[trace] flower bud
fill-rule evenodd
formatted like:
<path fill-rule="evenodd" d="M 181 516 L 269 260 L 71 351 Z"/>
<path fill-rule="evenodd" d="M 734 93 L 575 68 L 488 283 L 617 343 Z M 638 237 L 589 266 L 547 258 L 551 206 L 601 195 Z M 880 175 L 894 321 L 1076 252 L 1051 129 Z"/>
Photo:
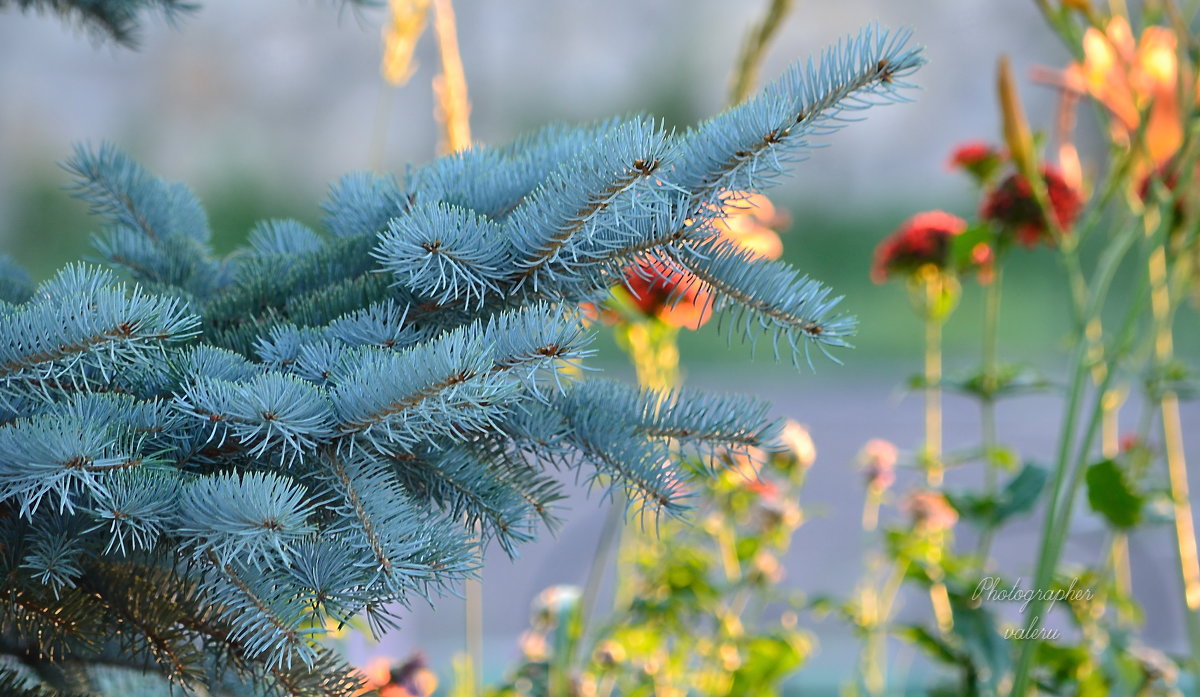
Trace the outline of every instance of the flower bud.
<path fill-rule="evenodd" d="M 957 511 L 953 508 L 942 494 L 934 491 L 923 490 L 911 493 L 904 505 L 912 520 L 914 528 L 928 532 L 938 532 L 948 530 L 957 522 L 958 516 Z"/>
<path fill-rule="evenodd" d="M 894 444 L 882 439 L 871 439 L 864 446 L 859 455 L 859 461 L 864 471 L 868 488 L 877 493 L 881 493 L 892 485 L 895 479 L 895 466 L 899 455 Z"/>

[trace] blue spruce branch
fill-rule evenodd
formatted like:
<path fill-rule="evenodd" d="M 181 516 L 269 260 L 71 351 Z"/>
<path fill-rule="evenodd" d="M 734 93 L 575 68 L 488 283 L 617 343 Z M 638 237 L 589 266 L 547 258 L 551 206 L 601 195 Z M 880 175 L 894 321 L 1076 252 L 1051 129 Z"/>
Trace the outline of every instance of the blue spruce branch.
<path fill-rule="evenodd" d="M 498 148 L 477 147 L 411 170 L 402 177 L 350 174 L 331 187 L 323 232 L 286 220 L 267 220 L 252 229 L 247 246 L 223 258 L 212 252 L 204 211 L 187 188 L 152 176 L 111 145 L 77 151 L 68 165 L 81 196 L 108 226 L 94 240 L 103 260 L 130 281 L 90 266 L 73 264 L 37 288 L 10 260 L 0 259 L 0 596 L 0 650 L 25 667 L 14 673 L 0 660 L 0 682 L 21 691 L 67 690 L 111 674 L 131 697 L 155 693 L 163 682 L 129 683 L 132 667 L 214 695 L 348 696 L 360 686 L 357 677 L 318 643 L 324 625 L 364 615 L 376 634 L 396 626 L 399 606 L 447 592 L 475 571 L 480 546 L 496 544 L 510 554 L 557 521 L 563 475 L 585 481 L 653 513 L 686 511 L 684 457 L 716 468 L 728 455 L 777 449 L 778 427 L 759 400 L 686 391 L 660 394 L 578 374 L 593 339 L 578 304 L 602 301 L 632 267 L 704 286 L 729 336 L 769 337 L 777 355 L 795 361 L 846 346 L 854 327 L 829 288 L 778 261 L 757 260 L 716 234 L 725 204 L 769 185 L 857 108 L 899 100 L 921 58 L 906 37 L 872 28 L 787 73 L 758 96 L 681 135 L 644 115 L 580 127 L 551 126 Z"/>

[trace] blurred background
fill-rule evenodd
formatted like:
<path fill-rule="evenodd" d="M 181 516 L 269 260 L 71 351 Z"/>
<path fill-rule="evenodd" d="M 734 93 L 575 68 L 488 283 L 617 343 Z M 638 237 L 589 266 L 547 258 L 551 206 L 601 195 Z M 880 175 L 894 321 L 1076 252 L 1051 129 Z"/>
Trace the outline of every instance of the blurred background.
<path fill-rule="evenodd" d="M 354 10 L 332 2 L 210 0 L 176 29 L 159 20 L 144 26 L 138 51 L 100 42 L 49 17 L 0 12 L 0 247 L 40 278 L 86 254 L 94 221 L 62 189 L 68 178 L 59 167 L 75 143 L 112 140 L 157 175 L 189 184 L 207 205 L 219 251 L 235 248 L 261 217 L 293 218 L 318 226 L 326 186 L 343 173 L 373 166 L 397 172 L 432 159 L 439 139 L 428 80 L 437 69 L 436 46 L 428 35 L 417 47 L 417 72 L 404 88 L 387 87 L 378 74 L 385 9 Z M 994 89 L 995 61 L 1001 52 L 1011 55 L 1034 126 L 1051 124 L 1056 93 L 1027 79 L 1035 65 L 1059 69 L 1071 59 L 1044 27 L 1033 3 L 853 0 L 846 2 L 800 2 L 766 56 L 763 79 L 869 22 L 910 28 L 928 56 L 914 103 L 881 108 L 829 139 L 770 196 L 793 220 L 784 237 L 784 258 L 846 296 L 844 307 L 862 322 L 854 350 L 839 353 L 843 366 L 818 358 L 815 371 L 798 370 L 727 342 L 713 326 L 683 336 L 681 350 L 689 385 L 755 392 L 775 402 L 777 413 L 808 424 L 820 453 L 805 492 L 807 516 L 787 563 L 787 584 L 811 593 L 845 592 L 859 573 L 861 482 L 854 455 L 868 438 L 884 437 L 911 451 L 920 436 L 919 400 L 901 388 L 920 363 L 920 331 L 902 291 L 873 285 L 868 277 L 874 245 L 912 213 L 936 207 L 970 218 L 978 202 L 968 180 L 945 167 L 950 148 L 968 139 L 1000 140 Z M 599 3 L 548 0 L 457 0 L 458 28 L 476 140 L 496 145 L 548 121 L 580 122 L 631 112 L 650 112 L 681 129 L 722 109 L 742 36 L 766 3 L 748 0 L 609 0 Z M 511 662 L 534 595 L 552 583 L 581 583 L 599 532 L 602 505 L 581 495 L 566 503 L 563 528 L 510 561 L 495 549 L 485 570 L 486 670 L 493 675 Z M 1033 363 L 1053 380 L 1068 322 L 1061 277 L 1050 254 L 1029 254 L 1019 267 L 1010 264 L 1001 327 L 1003 357 Z M 1182 641 L 1182 627 L 1161 599 L 1176 595 L 1166 528 L 1136 532 L 1132 545 L 1135 583 L 1147 604 L 1147 639 L 1168 648 Z M 354 644 L 359 658 L 424 650 L 437 667 L 462 647 L 462 601 L 450 598 L 432 610 L 419 606 L 382 645 Z M 1045 394 L 1002 403 L 999 428 L 1027 460 L 1045 459 L 1054 446 L 1058 399 Z M 821 694 L 853 668 L 854 648 L 848 633 L 834 622 L 810 624 L 820 651 L 794 682 L 803 694 Z M 978 352 L 979 291 L 971 285 L 946 330 L 947 371 L 972 367 Z M 1005 574 L 1031 571 L 1037 536 L 1030 521 L 998 544 Z M 973 405 L 947 401 L 947 445 L 974 442 L 978 420 Z M 628 378 L 632 374 L 604 332 L 596 365 Z M 1068 556 L 1090 554 L 1091 529 L 1083 511 Z M 1200 355 L 1200 330 L 1177 332 L 1179 356 Z M 1086 169 L 1095 127 L 1085 114 L 1079 130 Z M 1200 410 L 1188 405 L 1183 423 L 1200 424 Z M 898 667 L 919 682 L 922 664 Z M 1200 446 L 1200 432 L 1191 428 L 1189 450 Z"/>

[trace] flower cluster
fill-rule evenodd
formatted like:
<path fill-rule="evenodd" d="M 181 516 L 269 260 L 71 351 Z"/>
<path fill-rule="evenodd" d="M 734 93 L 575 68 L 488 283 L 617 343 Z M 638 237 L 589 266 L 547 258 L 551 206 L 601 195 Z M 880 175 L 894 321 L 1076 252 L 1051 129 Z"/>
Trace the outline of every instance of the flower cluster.
<path fill-rule="evenodd" d="M 966 220 L 940 210 L 922 212 L 911 217 L 877 247 L 871 277 L 878 284 L 896 275 L 915 279 L 922 270 L 931 268 L 943 275 L 977 270 L 980 283 L 987 284 L 993 276 L 996 253 L 1015 243 L 1030 248 L 1042 243 L 1052 246 L 1056 240 L 1055 232 L 1068 233 L 1083 207 L 1083 200 L 1078 188 L 1072 185 L 1058 168 L 1047 164 L 1039 169 L 1048 212 L 1044 209 L 1028 179 L 1009 164 L 1009 159 L 1004 151 L 982 141 L 970 141 L 955 148 L 948 161 L 949 167 L 969 174 L 984 191 L 978 217 L 990 225 L 983 233 L 970 236 L 963 249 L 956 249 L 956 239 L 970 228 Z"/>
<path fill-rule="evenodd" d="M 1014 241 L 1026 247 L 1032 247 L 1040 243 L 1053 244 L 1054 237 L 1045 212 L 1037 199 L 1028 179 L 1014 167 L 997 183 L 993 182 L 1010 161 L 1003 150 L 981 141 L 972 141 L 958 146 L 952 153 L 949 164 L 952 169 L 962 170 L 976 180 L 984 191 L 979 213 L 980 219 L 993 223 L 996 227 L 995 245 L 1003 247 Z M 1073 185 L 1060 168 L 1045 164 L 1039 169 L 1050 213 L 1058 229 L 1065 233 L 1070 230 L 1081 210 L 1083 201 L 1077 186 Z"/>

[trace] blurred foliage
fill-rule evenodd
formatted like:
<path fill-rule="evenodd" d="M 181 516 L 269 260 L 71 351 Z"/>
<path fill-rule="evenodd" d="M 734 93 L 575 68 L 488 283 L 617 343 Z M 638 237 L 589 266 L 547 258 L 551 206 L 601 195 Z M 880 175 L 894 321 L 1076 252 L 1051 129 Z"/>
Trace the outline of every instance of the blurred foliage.
<path fill-rule="evenodd" d="M 90 234 L 98 231 L 96 218 L 88 215 L 85 203 L 69 196 L 64 189 L 69 176 L 61 170 L 33 171 L 18 183 L 10 196 L 13 206 L 0 234 L 3 250 L 12 256 L 39 281 L 47 278 L 67 263 L 92 254 Z M 261 178 L 235 175 L 227 179 L 213 180 L 196 193 L 205 204 L 213 234 L 213 246 L 216 253 L 225 254 L 245 243 L 250 229 L 261 220 L 271 218 L 291 218 L 314 227 L 319 227 L 320 211 L 313 201 L 320 197 L 315 193 L 302 190 L 284 179 L 266 182 Z"/>
<path fill-rule="evenodd" d="M 520 641 L 524 660 L 499 686 L 484 692 L 489 697 L 631 697 L 703 695 L 707 697 L 770 697 L 780 694 L 781 683 L 802 666 L 814 648 L 815 637 L 798 627 L 797 609 L 805 603 L 801 594 L 783 587 L 782 559 L 805 515 L 797 501 L 815 452 L 805 430 L 793 423 L 784 434 L 792 449 L 782 453 L 754 453 L 761 463 L 744 455 L 727 455 L 718 475 L 704 463 L 692 461 L 687 484 L 697 506 L 688 520 L 660 521 L 654 531 L 638 531 L 636 522 L 626 529 L 615 574 L 617 588 L 613 608 L 596 623 L 588 622 L 596 588 L 551 587 L 536 600 L 531 625 Z M 602 570 L 605 559 L 600 554 L 595 562 Z"/>

